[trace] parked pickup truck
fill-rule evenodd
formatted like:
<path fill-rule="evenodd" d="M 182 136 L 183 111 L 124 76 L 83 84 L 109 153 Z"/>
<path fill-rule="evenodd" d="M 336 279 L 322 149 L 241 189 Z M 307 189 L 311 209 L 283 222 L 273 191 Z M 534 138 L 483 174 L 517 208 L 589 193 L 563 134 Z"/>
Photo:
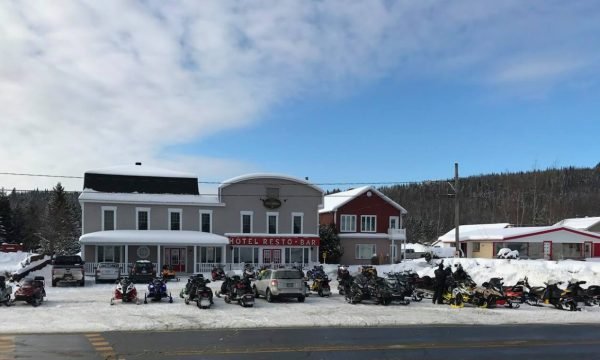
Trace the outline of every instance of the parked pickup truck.
<path fill-rule="evenodd" d="M 66 282 L 75 283 L 81 286 L 85 286 L 85 274 L 84 263 L 80 256 L 76 255 L 71 255 L 67 256 L 56 256 L 52 262 L 52 286 L 55 287 L 60 282 Z"/>

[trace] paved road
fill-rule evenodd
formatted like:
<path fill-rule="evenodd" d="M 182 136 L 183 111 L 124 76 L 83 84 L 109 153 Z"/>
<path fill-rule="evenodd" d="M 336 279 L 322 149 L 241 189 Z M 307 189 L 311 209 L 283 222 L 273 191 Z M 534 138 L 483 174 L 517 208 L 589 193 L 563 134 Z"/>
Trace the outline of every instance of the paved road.
<path fill-rule="evenodd" d="M 386 328 L 342 328 L 286 329 L 212 330 L 199 330 L 164 332 L 117 332 L 50 335 L 0 335 L 0 359 L 189 359 L 342 359 L 346 360 L 359 359 L 476 359 L 480 360 L 507 359 L 515 357 L 553 359 L 600 359 L 600 325 L 524 325 L 504 326 L 413 326 Z"/>

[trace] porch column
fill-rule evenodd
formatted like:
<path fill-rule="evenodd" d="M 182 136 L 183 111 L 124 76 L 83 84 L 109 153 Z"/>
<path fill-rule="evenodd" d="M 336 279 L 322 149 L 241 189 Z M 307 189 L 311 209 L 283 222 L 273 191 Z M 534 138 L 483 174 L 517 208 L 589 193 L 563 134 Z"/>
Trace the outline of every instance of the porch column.
<path fill-rule="evenodd" d="M 161 258 L 160 249 L 160 245 L 157 245 L 157 274 L 160 273 L 161 269 Z"/>
<path fill-rule="evenodd" d="M 197 247 L 198 246 L 194 245 L 193 250 L 193 269 L 192 273 L 194 273 L 198 272 L 197 265 Z"/>
<path fill-rule="evenodd" d="M 86 261 L 85 256 L 85 245 L 83 244 L 80 245 L 81 257 L 84 262 Z"/>
<path fill-rule="evenodd" d="M 227 247 L 228 246 L 224 245 L 222 247 L 222 258 L 221 260 L 222 264 L 226 264 L 227 262 L 227 256 L 226 251 Z"/>
<path fill-rule="evenodd" d="M 95 263 L 98 263 L 98 245 L 95 245 Z"/>
<path fill-rule="evenodd" d="M 124 264 L 125 269 L 124 270 L 126 274 L 129 274 L 129 258 L 128 249 L 128 245 L 125 245 L 124 250 Z"/>

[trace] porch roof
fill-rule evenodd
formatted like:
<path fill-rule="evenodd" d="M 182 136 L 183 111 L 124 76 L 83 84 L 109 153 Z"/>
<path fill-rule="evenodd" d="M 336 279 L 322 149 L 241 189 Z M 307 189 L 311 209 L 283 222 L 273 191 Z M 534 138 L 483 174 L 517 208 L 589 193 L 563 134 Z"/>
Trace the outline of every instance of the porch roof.
<path fill-rule="evenodd" d="M 81 236 L 79 240 L 82 245 L 102 245 L 106 244 L 115 245 L 210 245 L 220 246 L 229 244 L 228 238 L 217 234 L 194 231 L 147 230 L 115 230 L 111 231 L 102 231 L 85 234 Z"/>

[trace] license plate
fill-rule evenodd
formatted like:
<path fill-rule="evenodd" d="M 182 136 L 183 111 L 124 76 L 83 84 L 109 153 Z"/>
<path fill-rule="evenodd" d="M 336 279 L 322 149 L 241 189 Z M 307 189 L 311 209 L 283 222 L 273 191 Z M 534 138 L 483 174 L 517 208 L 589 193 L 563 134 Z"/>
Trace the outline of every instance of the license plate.
<path fill-rule="evenodd" d="M 207 299 L 202 299 L 200 302 L 201 306 L 208 306 L 210 305 L 210 301 Z"/>
<path fill-rule="evenodd" d="M 292 283 L 287 283 L 287 287 L 289 288 L 293 288 L 294 286 L 294 284 Z"/>

